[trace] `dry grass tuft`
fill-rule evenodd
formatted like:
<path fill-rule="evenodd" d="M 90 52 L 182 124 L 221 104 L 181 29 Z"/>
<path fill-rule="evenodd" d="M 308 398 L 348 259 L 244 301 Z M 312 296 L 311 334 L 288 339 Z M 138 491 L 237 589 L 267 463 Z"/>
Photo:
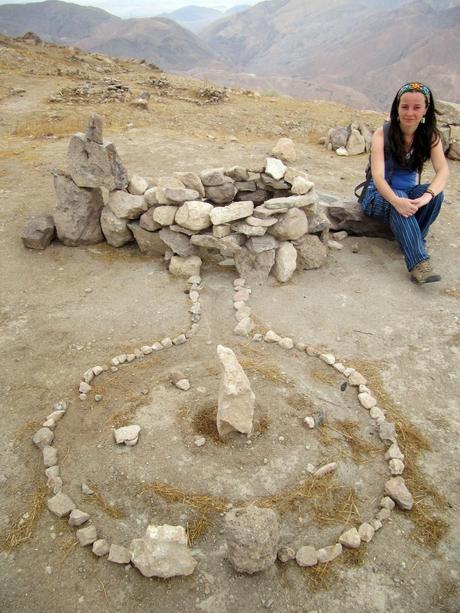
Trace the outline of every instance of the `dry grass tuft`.
<path fill-rule="evenodd" d="M 339 379 L 338 373 L 329 368 L 327 370 L 324 368 L 319 369 L 317 368 L 312 370 L 311 375 L 314 380 L 318 382 L 323 383 L 330 385 L 336 385 Z"/>
<path fill-rule="evenodd" d="M 367 559 L 368 555 L 367 547 L 362 543 L 358 549 L 350 549 L 344 548 L 340 559 L 344 564 L 351 566 L 362 566 Z"/>
<path fill-rule="evenodd" d="M 192 428 L 195 433 L 206 437 L 219 444 L 223 444 L 223 442 L 220 438 L 218 433 L 216 420 L 217 414 L 217 407 L 215 403 L 212 403 L 199 410 L 192 418 Z"/>
<path fill-rule="evenodd" d="M 325 447 L 335 446 L 343 455 L 343 449 L 342 444 L 346 444 L 351 454 L 353 461 L 357 464 L 362 464 L 369 461 L 370 456 L 381 453 L 381 448 L 376 445 L 361 438 L 359 431 L 360 427 L 359 423 L 349 420 L 334 420 L 331 426 L 327 420 L 319 431 L 319 439 L 321 444 Z"/>
<path fill-rule="evenodd" d="M 200 512 L 197 517 L 190 521 L 187 525 L 186 529 L 188 540 L 189 545 L 192 546 L 202 536 L 206 533 L 211 524 L 209 513 Z"/>
<path fill-rule="evenodd" d="M 293 387 L 294 383 L 291 378 L 281 372 L 278 366 L 268 363 L 267 361 L 263 362 L 262 360 L 248 357 L 244 357 L 239 360 L 243 369 L 253 372 L 267 380 L 268 380 L 275 384 Z"/>
<path fill-rule="evenodd" d="M 437 585 L 435 593 L 433 594 L 431 603 L 433 607 L 428 607 L 427 610 L 435 611 L 439 613 L 450 613 L 454 611 L 458 611 L 458 601 L 456 606 L 454 602 L 452 602 L 452 608 L 448 602 L 459 595 L 460 589 L 458 582 L 450 579 L 442 579 Z"/>
<path fill-rule="evenodd" d="M 336 564 L 335 566 L 332 561 L 331 563 L 319 564 L 315 566 L 302 569 L 310 591 L 321 591 L 330 588 L 330 585 L 337 580 Z"/>
<path fill-rule="evenodd" d="M 16 549 L 25 543 L 31 540 L 34 531 L 45 508 L 45 501 L 48 494 L 48 489 L 43 485 L 38 487 L 31 496 L 26 512 L 17 517 L 0 537 L 0 550 L 9 552 Z M 23 517 L 27 513 L 26 518 Z"/>
<path fill-rule="evenodd" d="M 86 496 L 88 502 L 92 503 L 96 506 L 102 511 L 109 516 L 116 519 L 122 519 L 127 517 L 126 512 L 120 508 L 114 505 L 109 503 L 98 490 L 96 486 L 92 483 L 89 483 L 90 488 L 92 489 L 94 493 Z"/>
<path fill-rule="evenodd" d="M 25 438 L 31 436 L 34 432 L 38 430 L 42 422 L 35 420 L 27 420 L 16 433 L 14 438 L 17 443 L 23 442 Z"/>
<path fill-rule="evenodd" d="M 415 503 L 408 517 L 415 524 L 415 528 L 412 534 L 413 539 L 422 545 L 430 548 L 435 549 L 448 532 L 449 528 L 448 522 L 433 513 L 432 504 L 428 501 L 422 500 Z"/>
<path fill-rule="evenodd" d="M 156 482 L 151 484 L 147 484 L 142 487 L 141 491 L 155 493 L 169 503 L 173 503 L 177 502 L 191 507 L 205 514 L 214 513 L 220 513 L 225 511 L 228 503 L 223 499 L 205 495 L 190 494 L 164 483 Z"/>
<path fill-rule="evenodd" d="M 117 428 L 123 427 L 131 424 L 134 417 L 137 411 L 141 406 L 145 406 L 149 401 L 148 401 L 147 397 L 134 397 L 126 401 L 127 406 L 128 407 L 121 411 L 118 411 L 109 416 L 105 423 Z"/>
<path fill-rule="evenodd" d="M 314 403 L 312 399 L 306 395 L 299 392 L 294 392 L 287 397 L 287 401 L 288 405 L 298 411 L 312 412 L 314 408 Z"/>

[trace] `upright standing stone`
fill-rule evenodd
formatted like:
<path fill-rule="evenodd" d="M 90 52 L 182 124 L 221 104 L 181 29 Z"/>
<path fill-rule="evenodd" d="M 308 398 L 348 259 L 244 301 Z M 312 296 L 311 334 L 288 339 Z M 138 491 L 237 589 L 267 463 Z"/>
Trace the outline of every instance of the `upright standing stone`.
<path fill-rule="evenodd" d="M 100 216 L 104 205 L 101 189 L 79 188 L 69 176 L 63 173 L 54 175 L 54 185 L 57 197 L 57 204 L 53 215 L 58 239 L 67 246 L 73 246 L 94 244 L 104 240 L 100 222 Z"/>
<path fill-rule="evenodd" d="M 252 432 L 255 400 L 255 396 L 252 390 L 248 379 L 232 350 L 219 344 L 217 348 L 217 354 L 222 366 L 221 380 L 220 385 L 218 402 L 217 423 L 218 432 L 221 437 L 231 432 L 236 431 L 248 434 Z"/>

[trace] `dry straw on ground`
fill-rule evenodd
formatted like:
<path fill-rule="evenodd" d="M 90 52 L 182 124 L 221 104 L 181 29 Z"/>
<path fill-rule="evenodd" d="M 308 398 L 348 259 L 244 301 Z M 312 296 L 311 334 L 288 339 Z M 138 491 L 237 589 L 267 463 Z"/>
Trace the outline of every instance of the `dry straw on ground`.
<path fill-rule="evenodd" d="M 48 494 L 48 489 L 42 485 L 36 488 L 29 500 L 26 511 L 22 512 L 11 524 L 0 537 L 0 550 L 7 551 L 11 551 L 19 547 L 30 540 L 41 516 L 45 508 L 45 501 Z"/>
<path fill-rule="evenodd" d="M 98 489 L 94 483 L 90 483 L 89 486 L 93 490 L 93 494 L 86 495 L 87 502 L 91 503 L 98 507 L 102 511 L 106 514 L 113 518 L 118 519 L 122 519 L 127 516 L 125 512 L 120 508 L 108 502 L 102 494 L 98 490 Z"/>

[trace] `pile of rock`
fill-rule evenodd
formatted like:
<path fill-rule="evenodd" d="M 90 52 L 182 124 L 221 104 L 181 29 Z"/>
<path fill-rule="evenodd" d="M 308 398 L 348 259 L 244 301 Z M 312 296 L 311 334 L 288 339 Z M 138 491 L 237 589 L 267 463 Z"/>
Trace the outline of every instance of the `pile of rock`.
<path fill-rule="evenodd" d="M 372 135 L 367 126 L 361 122 L 354 122 L 345 127 L 336 127 L 329 130 L 324 142 L 326 148 L 337 153 L 337 155 L 345 156 L 352 155 L 358 155 L 370 151 Z"/>
<path fill-rule="evenodd" d="M 132 95 L 129 87 L 125 85 L 117 79 L 105 78 L 102 83 L 90 81 L 82 85 L 75 87 L 65 87 L 61 89 L 55 94 L 48 98 L 48 102 L 52 103 L 73 102 L 89 101 L 95 103 L 105 103 L 117 101 L 122 102 L 129 101 Z"/>
<path fill-rule="evenodd" d="M 199 274 L 203 257 L 213 257 L 223 266 L 235 266 L 242 277 L 260 282 L 266 280 L 271 270 L 279 281 L 286 282 L 297 268 L 306 269 L 317 268 L 326 262 L 329 222 L 328 218 L 318 211 L 318 196 L 306 172 L 285 165 L 284 161 L 296 159 L 293 142 L 282 138 L 274 149 L 274 154 L 257 167 L 210 168 L 197 174 L 190 172 L 174 172 L 170 176 L 153 179 L 132 175 L 130 181 L 113 144 L 102 140 L 102 120 L 94 114 L 85 133 L 71 136 L 68 153 L 68 172 L 56 171 L 54 181 L 58 201 L 54 214 L 54 224 L 58 240 L 69 246 L 86 245 L 106 240 L 111 246 L 119 247 L 135 239 L 142 253 L 164 257 L 172 274 L 187 277 Z M 53 236 L 53 227 L 50 215 L 33 218 L 22 234 L 24 245 L 33 248 L 46 248 Z"/>
<path fill-rule="evenodd" d="M 444 150 L 449 158 L 453 160 L 460 160 L 460 105 L 441 101 L 436 102 L 436 109 L 441 113 L 440 126 L 441 135 L 443 142 Z"/>

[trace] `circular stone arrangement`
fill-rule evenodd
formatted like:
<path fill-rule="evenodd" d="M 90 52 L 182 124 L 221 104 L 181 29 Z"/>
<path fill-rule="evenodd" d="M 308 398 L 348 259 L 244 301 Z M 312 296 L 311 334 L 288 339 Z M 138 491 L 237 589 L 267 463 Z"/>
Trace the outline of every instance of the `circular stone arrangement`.
<path fill-rule="evenodd" d="M 77 529 L 76 536 L 82 546 L 91 545 L 93 553 L 99 557 L 108 555 L 109 561 L 121 564 L 134 563 L 145 576 L 161 576 L 165 577 L 193 573 L 196 563 L 188 549 L 185 530 L 179 526 L 148 526 L 146 538 L 133 540 L 130 549 L 115 543 L 110 544 L 98 534 L 97 527 L 90 523 L 85 527 L 81 527 L 91 519 L 89 514 L 77 508 L 72 499 L 65 493 L 58 460 L 58 450 L 53 444 L 55 430 L 67 412 L 67 403 L 60 400 L 32 438 L 35 445 L 42 450 L 47 485 L 52 495 L 47 502 L 48 509 L 58 517 L 69 517 L 68 523 Z M 386 420 L 384 411 L 377 406 L 377 401 L 362 374 L 338 361 L 332 353 L 323 353 L 314 347 L 287 337 L 280 337 L 273 329 L 263 334 L 257 333 L 252 336 L 252 341 L 276 344 L 286 351 L 296 351 L 318 359 L 338 372 L 348 384 L 356 389 L 359 404 L 368 411 L 371 419 L 377 426 L 379 438 L 388 447 L 385 456 L 391 476 L 385 483 L 379 510 L 373 519 L 358 526 L 348 529 L 339 536 L 338 541 L 326 545 L 319 549 L 311 546 L 303 546 L 297 552 L 285 546 L 278 551 L 278 559 L 284 563 L 295 558 L 299 566 L 311 566 L 332 561 L 342 553 L 343 547 L 357 549 L 362 542 L 369 543 L 376 532 L 390 516 L 395 506 L 408 511 L 413 507 L 413 499 L 401 475 L 404 470 L 404 456 L 399 448 L 394 424 Z M 116 373 L 121 367 L 152 354 L 186 343 L 196 334 L 201 316 L 200 292 L 203 288 L 200 276 L 192 276 L 188 280 L 190 327 L 182 333 L 171 338 L 167 337 L 136 349 L 131 353 L 114 356 L 110 361 L 110 365 L 94 366 L 85 371 L 78 386 L 80 400 L 84 402 L 92 392 L 91 381 L 109 371 Z M 256 328 L 249 303 L 251 288 L 247 286 L 245 279 L 239 278 L 234 281 L 233 302 L 237 324 L 234 330 L 234 334 L 246 336 Z M 144 558 L 144 542 L 149 539 L 153 540 L 171 553 L 178 562 L 174 568 L 163 569 L 165 574 L 150 573 Z M 127 426 L 133 430 L 116 441 L 130 445 L 137 444 L 140 426 Z M 338 468 L 335 463 L 328 463 L 318 468 L 313 474 L 313 478 L 320 478 Z M 306 418 L 305 422 L 308 427 L 315 428 L 315 422 Z M 96 394 L 93 399 L 97 402 L 103 398 Z"/>

